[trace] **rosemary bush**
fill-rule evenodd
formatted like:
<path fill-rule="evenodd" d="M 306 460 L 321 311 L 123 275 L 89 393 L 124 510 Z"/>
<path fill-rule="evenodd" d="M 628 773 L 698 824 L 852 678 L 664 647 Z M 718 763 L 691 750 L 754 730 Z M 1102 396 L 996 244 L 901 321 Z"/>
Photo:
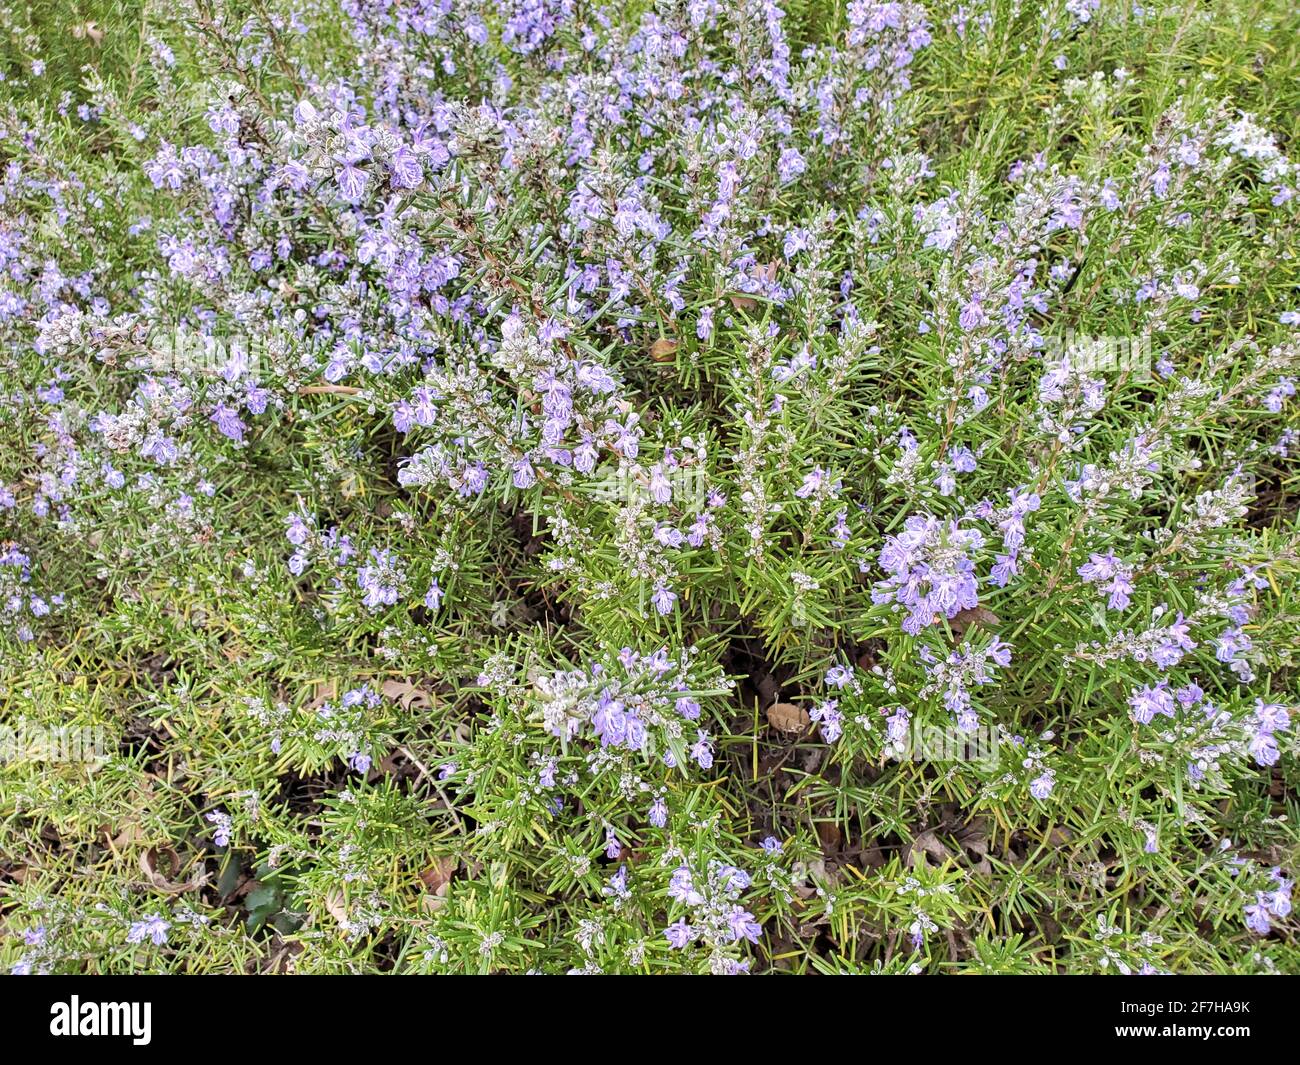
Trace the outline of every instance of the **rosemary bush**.
<path fill-rule="evenodd" d="M 1297 857 L 1298 464 L 1297 118 L 1300 21 L 1286 2 L 745 0 L 184 0 L 143 4 L 36 0 L 0 4 L 0 656 L 0 960 L 14 972 L 1298 972 L 1290 894 Z"/>

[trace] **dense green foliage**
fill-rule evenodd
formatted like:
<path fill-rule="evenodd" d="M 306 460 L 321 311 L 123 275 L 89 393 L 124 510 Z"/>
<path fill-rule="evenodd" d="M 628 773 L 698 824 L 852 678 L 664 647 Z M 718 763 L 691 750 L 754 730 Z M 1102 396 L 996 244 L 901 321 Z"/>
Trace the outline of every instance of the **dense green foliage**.
<path fill-rule="evenodd" d="M 874 3 L 669 0 L 603 8 L 581 0 L 182 0 L 166 3 L 0 1 L 0 961 L 17 972 L 1300 972 L 1288 880 L 1297 867 L 1296 655 L 1300 646 L 1298 157 L 1300 17 L 1285 0 L 1139 5 L 1111 0 Z"/>

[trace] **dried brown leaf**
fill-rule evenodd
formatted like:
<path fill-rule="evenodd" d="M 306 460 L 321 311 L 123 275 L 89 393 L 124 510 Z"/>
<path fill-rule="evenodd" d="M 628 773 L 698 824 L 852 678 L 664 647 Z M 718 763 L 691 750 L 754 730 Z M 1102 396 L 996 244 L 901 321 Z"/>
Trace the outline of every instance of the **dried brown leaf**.
<path fill-rule="evenodd" d="M 769 724 L 779 731 L 786 733 L 799 733 L 807 729 L 811 720 L 807 711 L 797 705 L 786 702 L 778 702 L 771 705 L 766 711 L 766 716 Z"/>
<path fill-rule="evenodd" d="M 71 30 L 72 36 L 77 39 L 88 39 L 95 45 L 101 44 L 104 36 L 104 31 L 98 27 L 94 21 L 89 21 L 83 24 L 74 25 Z"/>
<path fill-rule="evenodd" d="M 313 711 L 317 710 L 327 702 L 338 697 L 338 686 L 336 681 L 322 681 L 314 684 L 313 689 L 313 696 L 306 709 Z"/>
<path fill-rule="evenodd" d="M 980 605 L 973 608 L 964 609 L 955 614 L 948 622 L 954 634 L 961 636 L 970 628 L 974 626 L 989 628 L 996 625 L 1000 622 L 1000 618 L 990 610 Z"/>
<path fill-rule="evenodd" d="M 385 697 L 395 700 L 405 709 L 426 709 L 432 706 L 434 700 L 431 693 L 408 681 L 388 680 L 381 685 L 381 691 Z"/>
<path fill-rule="evenodd" d="M 420 900 L 422 908 L 429 913 L 436 913 L 446 905 L 450 884 L 443 884 L 435 892 L 423 895 Z"/>
<path fill-rule="evenodd" d="M 430 893 L 436 893 L 450 882 L 458 866 L 457 860 L 453 857 L 440 857 L 434 859 L 432 864 L 418 875 Z"/>
<path fill-rule="evenodd" d="M 831 853 L 838 851 L 843 841 L 843 834 L 837 824 L 832 821 L 816 821 L 815 828 L 824 852 Z"/>
<path fill-rule="evenodd" d="M 667 362 L 672 361 L 678 346 L 677 342 L 666 338 L 659 338 L 653 342 L 650 348 L 650 355 L 653 360 L 659 362 Z"/>
<path fill-rule="evenodd" d="M 350 925 L 350 917 L 345 899 L 342 891 L 335 889 L 327 894 L 324 901 L 326 909 L 341 925 L 346 926 Z"/>
<path fill-rule="evenodd" d="M 156 890 L 170 894 L 180 894 L 195 890 L 208 882 L 207 872 L 201 867 L 190 880 L 183 882 L 170 879 L 179 873 L 182 867 L 182 862 L 176 851 L 168 846 L 161 848 L 150 848 L 140 854 L 140 866 L 150 885 Z M 167 875 L 161 870 L 167 868 Z"/>
<path fill-rule="evenodd" d="M 982 876 L 992 876 L 993 870 L 988 855 L 990 846 L 986 830 L 982 824 L 975 822 L 961 830 L 957 835 L 958 842 L 969 857 L 973 859 L 974 872 Z"/>
<path fill-rule="evenodd" d="M 938 838 L 933 831 L 927 830 L 918 835 L 909 849 L 907 857 L 907 865 L 912 868 L 928 864 L 927 859 L 940 866 L 953 859 L 953 854 Z"/>

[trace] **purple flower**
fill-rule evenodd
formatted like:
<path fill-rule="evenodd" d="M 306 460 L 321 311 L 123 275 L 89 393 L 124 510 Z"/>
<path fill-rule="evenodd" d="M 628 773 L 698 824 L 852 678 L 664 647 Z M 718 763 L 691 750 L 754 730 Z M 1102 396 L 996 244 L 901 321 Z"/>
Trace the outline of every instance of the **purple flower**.
<path fill-rule="evenodd" d="M 628 873 L 626 865 L 620 865 L 616 873 L 611 877 L 606 886 L 602 889 L 603 896 L 624 900 L 631 898 L 631 892 L 628 887 Z"/>
<path fill-rule="evenodd" d="M 1175 714 L 1175 701 L 1163 682 L 1156 687 L 1145 686 L 1131 693 L 1129 702 L 1134 720 L 1141 725 L 1150 724 L 1156 715 L 1163 715 L 1173 718 Z"/>
<path fill-rule="evenodd" d="M 217 427 L 220 432 L 227 437 L 238 442 L 243 440 L 246 427 L 239 417 L 237 411 L 223 404 L 218 404 L 209 418 Z"/>
<path fill-rule="evenodd" d="M 368 609 L 374 610 L 396 604 L 399 596 L 399 587 L 404 578 L 396 556 L 390 550 L 380 550 L 372 548 L 370 552 L 370 562 L 358 570 L 357 577 L 357 585 L 365 591 L 363 602 Z"/>
<path fill-rule="evenodd" d="M 843 716 L 838 709 L 838 701 L 834 699 L 828 699 L 816 705 L 809 712 L 809 717 L 814 721 L 820 722 L 820 731 L 823 738 L 827 743 L 834 743 L 841 737 Z"/>
<path fill-rule="evenodd" d="M 147 939 L 160 946 L 167 942 L 167 934 L 171 924 L 157 914 L 152 914 L 142 920 L 131 924 L 126 937 L 127 943 L 136 944 L 143 942 Z"/>
<path fill-rule="evenodd" d="M 758 942 L 762 932 L 761 926 L 749 912 L 736 905 L 729 911 L 727 918 L 733 938 L 737 941 L 744 939 L 753 942 Z"/>
<path fill-rule="evenodd" d="M 797 227 L 789 232 L 785 238 L 783 248 L 784 256 L 788 261 L 801 251 L 805 250 L 810 246 L 811 234 L 807 228 Z"/>
<path fill-rule="evenodd" d="M 697 742 L 690 748 L 690 755 L 702 769 L 710 769 L 713 764 L 713 753 L 710 740 L 703 731 L 697 731 Z"/>
<path fill-rule="evenodd" d="M 704 896 L 695 888 L 689 868 L 685 865 L 679 865 L 671 876 L 668 891 L 670 897 L 689 906 L 697 906 L 704 903 Z"/>
<path fill-rule="evenodd" d="M 1180 612 L 1174 623 L 1161 633 L 1160 639 L 1152 653 L 1152 657 L 1157 666 L 1163 670 L 1177 664 L 1188 651 L 1195 649 L 1196 644 L 1190 637 L 1188 624 Z"/>
<path fill-rule="evenodd" d="M 650 469 L 649 484 L 649 492 L 655 503 L 666 504 L 672 499 L 672 486 L 666 475 L 662 464 L 656 464 Z"/>
<path fill-rule="evenodd" d="M 306 522 L 295 513 L 284 519 L 289 527 L 285 532 L 285 540 L 297 547 L 302 547 L 307 541 L 309 530 Z"/>
<path fill-rule="evenodd" d="M 512 482 L 517 489 L 524 490 L 532 487 L 536 482 L 536 476 L 532 465 L 527 458 L 520 458 L 514 465 Z"/>
<path fill-rule="evenodd" d="M 1277 763 L 1280 757 L 1280 752 L 1275 737 L 1269 732 L 1259 732 L 1251 738 L 1248 747 L 1249 753 L 1256 763 L 1262 766 L 1271 766 Z"/>
<path fill-rule="evenodd" d="M 1097 583 L 1109 594 L 1108 609 L 1124 610 L 1130 605 L 1130 594 L 1134 591 L 1132 567 L 1122 562 L 1111 550 L 1104 555 L 1096 553 L 1090 554 L 1090 562 L 1079 567 L 1078 574 L 1085 583 Z"/>
<path fill-rule="evenodd" d="M 1261 729 L 1271 732 L 1286 730 L 1290 725 L 1290 711 L 1283 704 L 1265 704 L 1261 698 L 1256 698 L 1256 708 L 1254 714 L 1256 721 Z"/>
<path fill-rule="evenodd" d="M 388 163 L 391 173 L 391 183 L 395 188 L 404 189 L 412 189 L 418 187 L 423 179 L 423 168 L 417 156 L 409 148 L 402 146 L 395 151 Z"/>
<path fill-rule="evenodd" d="M 1256 892 L 1256 902 L 1245 906 L 1245 922 L 1248 929 L 1253 932 L 1260 935 L 1268 935 L 1271 930 L 1270 913 L 1268 894 L 1261 892 Z"/>
<path fill-rule="evenodd" d="M 664 617 L 673 612 L 673 606 L 677 599 L 677 595 L 663 584 L 659 584 L 655 588 L 651 597 L 651 601 L 657 613 Z"/>
<path fill-rule="evenodd" d="M 959 473 L 971 473 L 977 469 L 977 459 L 973 452 L 965 446 L 959 446 L 954 448 L 951 454 L 954 469 Z"/>
<path fill-rule="evenodd" d="M 796 498 L 808 498 L 816 494 L 826 482 L 827 478 L 826 472 L 822 467 L 818 466 L 806 475 L 802 484 L 795 492 Z"/>
<path fill-rule="evenodd" d="M 933 515 L 908 517 L 901 533 L 888 537 L 879 554 L 879 564 L 890 576 L 873 587 L 872 598 L 875 603 L 896 602 L 910 610 L 903 623 L 903 630 L 916 636 L 939 616 L 951 618 L 964 609 L 972 609 L 978 605 L 978 583 L 973 556 L 984 544 L 983 536 L 975 530 L 964 530 L 954 521 L 944 522 Z"/>
<path fill-rule="evenodd" d="M 1018 572 L 1017 555 L 1013 554 L 999 554 L 990 570 L 989 580 L 999 587 L 1005 587 Z"/>
<path fill-rule="evenodd" d="M 806 162 L 796 147 L 786 147 L 781 152 L 778 162 L 778 173 L 781 184 L 787 184 L 805 172 L 806 168 Z"/>
<path fill-rule="evenodd" d="M 974 298 L 965 304 L 959 316 L 959 325 L 965 331 L 972 331 L 979 328 L 985 324 L 987 317 L 978 298 Z"/>
<path fill-rule="evenodd" d="M 698 932 L 683 918 L 670 925 L 664 930 L 664 935 L 673 949 L 683 949 L 695 939 Z"/>
<path fill-rule="evenodd" d="M 230 841 L 232 829 L 232 822 L 229 815 L 220 811 L 214 811 L 206 814 L 206 819 L 214 825 L 213 840 L 217 846 L 227 846 Z"/>
<path fill-rule="evenodd" d="M 1287 917 L 1292 909 L 1291 895 L 1293 882 L 1281 875 L 1280 868 L 1276 867 L 1269 872 L 1276 885 L 1274 890 L 1268 894 L 1268 907 L 1271 913 L 1281 918 Z"/>
<path fill-rule="evenodd" d="M 850 684 L 853 679 L 852 673 L 845 665 L 837 664 L 828 669 L 824 678 L 824 683 L 838 689 L 842 689 Z"/>
<path fill-rule="evenodd" d="M 365 171 L 348 162 L 336 171 L 336 179 L 341 193 L 346 200 L 352 203 L 356 203 L 360 201 L 364 193 L 368 180 L 368 176 Z"/>

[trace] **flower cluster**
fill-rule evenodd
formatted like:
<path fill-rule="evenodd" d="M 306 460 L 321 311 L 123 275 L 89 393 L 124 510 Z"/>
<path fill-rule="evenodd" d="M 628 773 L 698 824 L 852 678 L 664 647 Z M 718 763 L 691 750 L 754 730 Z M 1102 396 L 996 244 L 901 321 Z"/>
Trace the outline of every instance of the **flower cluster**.
<path fill-rule="evenodd" d="M 737 902 L 752 885 L 750 875 L 735 867 L 712 860 L 702 876 L 695 874 L 688 865 L 682 864 L 673 872 L 668 888 L 668 896 L 685 910 L 686 914 L 664 930 L 665 938 L 673 949 L 683 949 L 700 939 L 712 951 L 711 966 L 718 972 L 732 973 L 744 970 L 748 966 L 727 959 L 719 950 L 729 944 L 745 941 L 756 942 L 762 930 L 751 913 Z"/>
<path fill-rule="evenodd" d="M 955 520 L 944 521 L 931 515 L 907 517 L 902 533 L 888 537 L 879 554 L 879 565 L 889 576 L 873 586 L 873 602 L 894 603 L 907 609 L 908 613 L 902 624 L 904 631 L 916 635 L 940 618 L 954 618 L 961 610 L 972 610 L 979 605 L 975 559 L 984 544 L 984 536 L 976 530 L 962 527 Z"/>

